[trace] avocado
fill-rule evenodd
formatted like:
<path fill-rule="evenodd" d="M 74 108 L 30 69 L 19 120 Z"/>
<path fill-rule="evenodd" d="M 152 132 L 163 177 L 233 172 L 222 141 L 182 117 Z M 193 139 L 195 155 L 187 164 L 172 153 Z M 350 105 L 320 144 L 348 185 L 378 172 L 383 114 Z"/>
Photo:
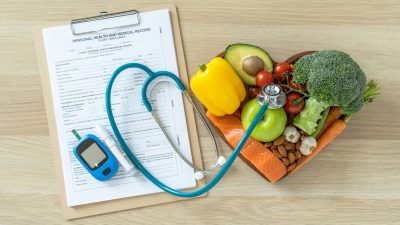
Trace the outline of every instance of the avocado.
<path fill-rule="evenodd" d="M 239 43 L 237 44 L 233 44 L 227 47 L 224 58 L 228 61 L 244 83 L 250 85 L 256 85 L 256 80 L 254 74 L 253 76 L 249 74 L 244 71 L 242 66 L 243 60 L 247 58 L 247 57 L 256 56 L 263 60 L 264 64 L 264 70 L 265 70 L 271 73 L 273 72 L 273 64 L 272 60 L 267 52 L 260 48 L 256 46 L 248 44 L 243 44 Z"/>

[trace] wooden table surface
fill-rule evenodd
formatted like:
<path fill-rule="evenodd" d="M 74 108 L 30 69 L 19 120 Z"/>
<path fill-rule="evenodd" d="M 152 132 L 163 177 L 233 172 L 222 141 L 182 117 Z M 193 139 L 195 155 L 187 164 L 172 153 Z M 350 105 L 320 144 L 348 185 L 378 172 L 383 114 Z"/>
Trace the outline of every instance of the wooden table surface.
<path fill-rule="evenodd" d="M 280 61 L 297 52 L 318 49 L 337 49 L 349 52 L 361 66 L 369 79 L 377 79 L 382 87 L 381 94 L 375 102 L 365 107 L 351 119 L 345 132 L 309 164 L 296 174 L 271 185 L 239 159 L 220 184 L 213 189 L 206 198 L 137 209 L 69 221 L 62 219 L 59 204 L 59 191 L 56 180 L 40 80 L 33 41 L 32 27 L 55 21 L 62 21 L 94 14 L 105 9 L 112 9 L 113 4 L 125 5 L 127 9 L 147 5 L 146 1 L 127 1 L 91 0 L 81 1 L 53 0 L 2 0 L 0 10 L 0 137 L 0 224 L 223 224 L 400 224 L 400 82 L 400 5 L 397 0 L 387 1 L 344 0 L 340 1 L 254 1 L 194 1 L 186 0 L 174 2 L 178 7 L 188 69 L 192 75 L 200 64 L 206 62 L 228 45 L 235 42 L 251 43 L 265 48 L 275 60 Z M 210 165 L 213 158 L 205 130 L 199 127 L 206 166 Z M 220 141 L 225 156 L 230 153 L 226 145 Z M 166 2 L 154 1 L 155 5 Z"/>

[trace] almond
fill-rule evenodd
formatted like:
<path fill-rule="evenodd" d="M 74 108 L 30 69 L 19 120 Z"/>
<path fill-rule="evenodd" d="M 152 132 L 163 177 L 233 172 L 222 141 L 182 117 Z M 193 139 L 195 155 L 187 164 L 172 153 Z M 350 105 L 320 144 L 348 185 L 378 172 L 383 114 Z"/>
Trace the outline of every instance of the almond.
<path fill-rule="evenodd" d="M 302 155 L 300 151 L 296 151 L 294 152 L 296 160 L 302 157 Z"/>
<path fill-rule="evenodd" d="M 294 148 L 292 149 L 287 150 L 287 152 L 293 152 L 294 154 L 295 150 Z"/>
<path fill-rule="evenodd" d="M 283 157 L 287 157 L 287 153 L 284 147 L 282 146 L 278 146 L 278 150 L 279 152 Z"/>
<path fill-rule="evenodd" d="M 296 150 L 300 150 L 301 142 L 300 140 L 299 142 L 297 142 L 295 146 Z"/>
<path fill-rule="evenodd" d="M 299 158 L 296 162 L 298 164 L 300 164 L 304 161 L 305 157 L 303 157 Z"/>
<path fill-rule="evenodd" d="M 295 153 L 290 152 L 289 154 L 288 152 L 288 156 L 287 154 L 289 161 L 289 162 L 291 165 L 294 161 L 295 163 L 296 158 L 294 154 Z"/>
<path fill-rule="evenodd" d="M 290 165 L 288 164 L 290 164 L 288 159 L 287 158 L 283 158 L 281 159 L 283 163 L 286 167 Z"/>
<path fill-rule="evenodd" d="M 281 135 L 283 136 L 281 136 L 274 140 L 273 144 L 276 145 L 282 145 L 283 144 L 285 140 L 285 136 Z"/>
<path fill-rule="evenodd" d="M 294 163 L 292 164 L 287 168 L 289 173 L 291 171 L 296 167 L 296 165 L 298 164 Z"/>
<path fill-rule="evenodd" d="M 286 151 L 287 150 L 291 150 L 295 148 L 295 145 L 292 143 L 286 143 L 285 146 Z"/>
<path fill-rule="evenodd" d="M 277 158 L 281 159 L 282 157 L 282 156 L 277 149 L 273 149 L 272 152 Z"/>
<path fill-rule="evenodd" d="M 271 142 L 268 142 L 264 143 L 264 146 L 267 147 L 267 148 L 272 146 L 272 143 Z"/>

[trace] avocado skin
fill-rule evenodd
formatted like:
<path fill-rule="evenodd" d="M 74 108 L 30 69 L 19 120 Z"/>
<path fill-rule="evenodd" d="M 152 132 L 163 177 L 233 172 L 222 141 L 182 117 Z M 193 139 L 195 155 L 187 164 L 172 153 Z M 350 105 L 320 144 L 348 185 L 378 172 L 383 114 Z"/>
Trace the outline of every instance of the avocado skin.
<path fill-rule="evenodd" d="M 229 45 L 226 49 L 224 58 L 227 60 L 244 83 L 248 85 L 256 85 L 256 81 L 255 76 L 248 75 L 242 68 L 242 63 L 243 59 L 249 56 L 257 56 L 261 58 L 264 62 L 264 70 L 265 70 L 271 73 L 273 72 L 273 62 L 271 58 L 267 52 L 261 48 L 253 45 L 247 44 L 238 43 Z"/>

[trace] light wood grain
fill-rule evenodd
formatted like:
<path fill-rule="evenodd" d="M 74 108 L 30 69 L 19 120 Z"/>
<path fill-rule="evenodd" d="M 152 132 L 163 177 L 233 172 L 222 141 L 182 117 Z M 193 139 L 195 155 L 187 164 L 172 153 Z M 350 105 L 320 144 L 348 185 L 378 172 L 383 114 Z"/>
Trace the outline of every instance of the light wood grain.
<path fill-rule="evenodd" d="M 58 190 L 50 148 L 46 116 L 33 42 L 32 27 L 54 21 L 63 21 L 96 13 L 105 9 L 112 10 L 113 4 L 124 5 L 128 9 L 148 5 L 148 1 L 88 1 L 2 0 L 0 10 L 0 97 L 0 224 L 219 224 L 223 223 L 252 224 L 399 224 L 400 218 L 400 100 L 400 65 L 398 60 L 400 53 L 400 3 L 396 1 L 294 1 L 290 0 L 273 2 L 249 0 L 245 1 L 174 1 L 178 8 L 189 74 L 193 74 L 199 64 L 206 62 L 232 42 L 246 42 L 266 48 L 277 62 L 299 51 L 332 48 L 348 52 L 357 60 L 369 78 L 377 78 L 382 88 L 382 95 L 353 117 L 344 133 L 322 153 L 295 175 L 286 178 L 274 185 L 270 184 L 239 160 L 225 178 L 204 199 L 155 206 L 69 221 L 62 219 L 59 206 Z M 204 127 L 199 129 L 205 164 L 210 165 L 214 159 Z M 225 154 L 231 153 L 223 142 L 219 140 Z M 151 1 L 156 5 L 165 1 Z"/>

